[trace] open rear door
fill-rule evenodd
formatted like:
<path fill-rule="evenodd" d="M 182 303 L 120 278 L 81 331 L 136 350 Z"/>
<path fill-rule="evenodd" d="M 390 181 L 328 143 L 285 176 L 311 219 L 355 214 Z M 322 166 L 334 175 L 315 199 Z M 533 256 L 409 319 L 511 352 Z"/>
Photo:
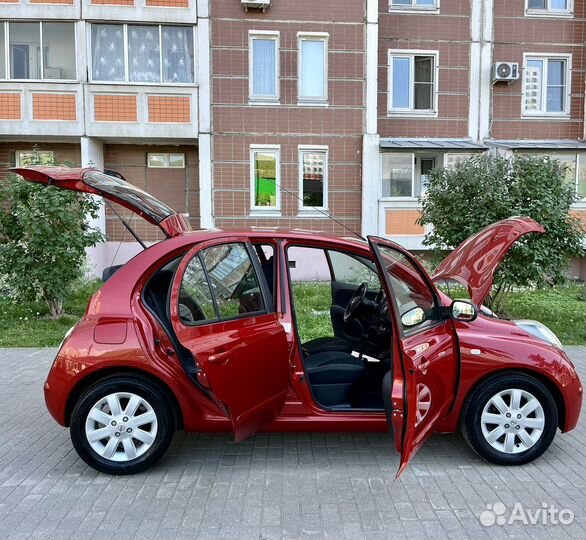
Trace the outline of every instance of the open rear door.
<path fill-rule="evenodd" d="M 389 424 L 393 427 L 396 449 L 402 455 L 397 476 L 403 471 L 411 459 L 433 432 L 438 421 L 446 415 L 454 400 L 459 374 L 459 354 L 455 332 L 452 321 L 443 318 L 437 292 L 428 275 L 415 258 L 397 244 L 375 237 L 369 237 L 369 243 L 374 254 L 389 303 L 398 344 L 391 359 L 392 371 L 383 385 L 384 398 Z"/>
<path fill-rule="evenodd" d="M 169 307 L 173 328 L 180 343 L 194 355 L 200 384 L 208 388 L 212 397 L 232 422 L 236 441 L 243 440 L 276 417 L 284 404 L 289 384 L 288 344 L 285 331 L 269 300 L 270 296 L 258 259 L 247 237 L 230 237 L 199 244 L 187 253 L 181 262 L 174 277 Z"/>
<path fill-rule="evenodd" d="M 148 193 L 127 182 L 121 178 L 105 173 L 93 168 L 77 168 L 46 166 L 35 166 L 9 169 L 15 173 L 20 175 L 27 181 L 53 186 L 64 189 L 101 196 L 122 206 L 136 213 L 150 223 L 159 227 L 167 237 L 175 236 L 191 229 L 186 217 L 178 213 Z"/>

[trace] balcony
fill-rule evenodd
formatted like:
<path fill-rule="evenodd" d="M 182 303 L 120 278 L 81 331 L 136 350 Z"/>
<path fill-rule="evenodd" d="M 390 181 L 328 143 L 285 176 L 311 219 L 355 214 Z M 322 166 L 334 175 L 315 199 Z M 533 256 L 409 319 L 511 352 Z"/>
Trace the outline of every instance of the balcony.
<path fill-rule="evenodd" d="M 81 16 L 81 5 L 79 0 L 1 0 L 2 12 L 2 19 L 9 20 L 27 19 L 32 20 L 53 20 L 57 19 L 66 20 L 78 20 Z"/>
<path fill-rule="evenodd" d="M 160 24 L 173 23 L 194 24 L 197 19 L 197 0 L 82 0 L 84 19 L 90 20 L 111 21 L 128 21 L 155 22 Z"/>
<path fill-rule="evenodd" d="M 3 83 L 0 87 L 0 135 L 39 136 L 62 136 L 66 137 L 83 135 L 84 131 L 83 92 L 81 84 L 21 83 Z"/>
<path fill-rule="evenodd" d="M 86 135 L 110 139 L 117 138 L 165 139 L 195 139 L 198 135 L 198 111 L 197 88 L 190 86 L 151 86 L 88 84 L 85 93 Z"/>

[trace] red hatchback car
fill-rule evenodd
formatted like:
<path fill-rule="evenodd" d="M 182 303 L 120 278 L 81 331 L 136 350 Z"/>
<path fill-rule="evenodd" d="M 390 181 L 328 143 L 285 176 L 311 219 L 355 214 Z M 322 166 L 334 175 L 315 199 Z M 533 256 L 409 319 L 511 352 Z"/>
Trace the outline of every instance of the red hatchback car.
<path fill-rule="evenodd" d="M 83 460 L 99 471 L 116 474 L 136 473 L 152 465 L 166 452 L 176 428 L 191 432 L 233 430 L 237 442 L 259 431 L 389 431 L 401 456 L 399 474 L 432 433 L 462 430 L 467 441 L 480 456 L 496 464 L 519 465 L 537 458 L 549 447 L 558 427 L 564 432 L 576 427 L 581 407 L 583 385 L 555 334 L 536 321 L 503 321 L 481 306 L 492 285 L 494 271 L 514 242 L 527 233 L 544 233 L 541 226 L 529 218 L 510 218 L 492 225 L 470 238 L 445 259 L 432 279 L 413 256 L 397 244 L 373 236 L 366 241 L 305 232 L 268 229 L 191 231 L 186 218 L 120 178 L 93 169 L 34 167 L 13 170 L 30 181 L 102 196 L 135 212 L 163 231 L 168 238 L 143 251 L 115 272 L 90 301 L 84 318 L 65 336 L 44 386 L 47 408 L 60 425 L 69 426 L 73 445 Z M 328 308 L 311 314 L 330 318 L 322 336 L 302 342 L 298 280 L 318 275 Z M 473 302 L 448 299 L 433 282 L 454 279 L 467 288 Z"/>

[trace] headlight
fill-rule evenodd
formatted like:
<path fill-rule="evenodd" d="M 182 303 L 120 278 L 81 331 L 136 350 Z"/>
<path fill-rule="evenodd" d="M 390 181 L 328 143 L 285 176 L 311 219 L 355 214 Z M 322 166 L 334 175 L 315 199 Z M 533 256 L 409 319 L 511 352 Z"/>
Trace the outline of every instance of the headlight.
<path fill-rule="evenodd" d="M 563 346 L 558 337 L 547 327 L 538 321 L 530 320 L 515 320 L 514 323 L 525 331 L 546 342 L 562 350 L 563 350 Z"/>

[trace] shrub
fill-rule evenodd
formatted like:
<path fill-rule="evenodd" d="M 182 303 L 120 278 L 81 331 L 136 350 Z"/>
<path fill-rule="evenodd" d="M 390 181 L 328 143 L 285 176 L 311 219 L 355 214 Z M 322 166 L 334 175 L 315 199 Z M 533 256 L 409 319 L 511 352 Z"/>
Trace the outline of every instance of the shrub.
<path fill-rule="evenodd" d="M 513 287 L 539 287 L 563 283 L 567 278 L 568 258 L 584 255 L 582 244 L 584 232 L 578 219 L 570 215 L 571 206 L 576 200 L 575 187 L 566 181 L 565 170 L 557 160 L 541 156 L 523 156 L 512 158 L 484 155 L 463 162 L 452 168 L 437 169 L 431 172 L 428 189 L 422 200 L 422 216 L 419 223 L 432 226 L 423 243 L 439 251 L 452 250 L 470 236 L 491 223 L 513 216 L 530 216 L 545 228 L 546 235 L 529 234 L 515 244 L 495 275 L 495 284 L 487 304 L 496 311 L 500 311 L 504 299 Z"/>
<path fill-rule="evenodd" d="M 102 233 L 89 225 L 88 218 L 97 218 L 100 204 L 90 196 L 49 186 L 30 183 L 13 173 L 0 180 L 0 279 L 17 300 L 32 301 L 41 299 L 47 304 L 51 316 L 55 318 L 63 315 L 63 302 L 73 283 L 82 276 L 86 257 L 85 250 L 103 240 Z"/>

